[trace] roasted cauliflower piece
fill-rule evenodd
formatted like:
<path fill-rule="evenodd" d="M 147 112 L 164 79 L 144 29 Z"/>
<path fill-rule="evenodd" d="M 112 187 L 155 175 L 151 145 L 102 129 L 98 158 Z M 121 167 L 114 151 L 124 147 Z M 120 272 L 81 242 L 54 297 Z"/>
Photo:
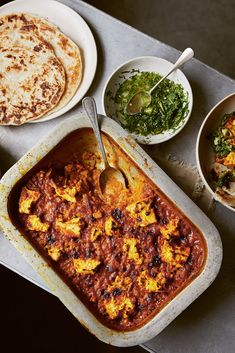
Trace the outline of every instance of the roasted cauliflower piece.
<path fill-rule="evenodd" d="M 31 190 L 26 187 L 25 186 L 22 190 L 19 202 L 19 212 L 21 213 L 30 214 L 31 205 L 37 201 L 41 195 L 39 191 Z"/>

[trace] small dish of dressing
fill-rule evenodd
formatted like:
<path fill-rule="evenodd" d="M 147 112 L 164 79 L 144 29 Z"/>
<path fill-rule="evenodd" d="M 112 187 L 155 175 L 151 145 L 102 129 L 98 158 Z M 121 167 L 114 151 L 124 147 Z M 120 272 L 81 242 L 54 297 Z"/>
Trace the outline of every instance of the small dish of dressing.
<path fill-rule="evenodd" d="M 188 80 L 181 70 L 177 69 L 156 88 L 152 95 L 151 103 L 147 105 L 143 104 L 142 110 L 136 114 L 129 114 L 126 108 L 132 96 L 141 91 L 148 91 L 173 67 L 172 63 L 164 59 L 151 56 L 145 56 L 132 59 L 119 66 L 109 77 L 104 88 L 102 99 L 104 113 L 116 121 L 140 143 L 145 144 L 157 144 L 169 140 L 182 130 L 188 121 L 191 114 L 193 103 L 193 99 L 191 87 Z"/>

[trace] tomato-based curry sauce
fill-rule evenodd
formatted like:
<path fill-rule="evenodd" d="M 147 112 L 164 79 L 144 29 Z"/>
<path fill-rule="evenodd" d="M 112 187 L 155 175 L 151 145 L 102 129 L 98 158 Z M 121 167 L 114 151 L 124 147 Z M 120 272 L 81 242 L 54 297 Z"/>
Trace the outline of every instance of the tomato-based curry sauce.
<path fill-rule="evenodd" d="M 117 192 L 104 199 L 100 194 L 98 182 L 99 174 L 104 166 L 91 129 L 83 128 L 70 133 L 24 176 L 17 182 L 9 196 L 8 209 L 12 222 L 63 279 L 92 312 L 103 324 L 115 330 L 122 331 L 133 330 L 140 327 L 153 317 L 202 271 L 206 259 L 207 251 L 205 240 L 198 228 L 183 214 L 144 173 L 122 149 L 109 136 L 102 134 L 110 163 L 119 168 L 125 173 L 128 184 L 126 190 L 115 185 Z M 113 188 L 110 180 L 108 187 Z"/>

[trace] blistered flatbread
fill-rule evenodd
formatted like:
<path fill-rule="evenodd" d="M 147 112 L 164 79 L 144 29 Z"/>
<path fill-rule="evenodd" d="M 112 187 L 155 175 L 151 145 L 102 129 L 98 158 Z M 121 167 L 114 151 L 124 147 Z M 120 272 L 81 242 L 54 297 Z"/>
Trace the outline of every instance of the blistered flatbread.
<path fill-rule="evenodd" d="M 57 105 L 64 91 L 65 85 L 65 76 L 63 68 L 60 62 L 53 53 L 46 51 L 41 51 L 40 55 L 34 51 L 24 48 L 11 47 L 13 48 L 0 48 L 0 124 L 5 125 L 19 125 L 31 120 L 36 119 L 44 115 Z"/>
<path fill-rule="evenodd" d="M 25 17 L 32 23 L 37 27 L 38 34 L 44 38 L 47 42 L 51 44 L 54 50 L 56 55 L 60 60 L 64 67 L 66 75 L 66 84 L 65 91 L 58 105 L 52 110 L 49 112 L 51 113 L 60 109 L 66 105 L 71 99 L 74 95 L 78 88 L 82 78 L 82 62 L 80 50 L 78 46 L 69 38 L 64 34 L 60 32 L 58 28 L 47 21 L 45 19 L 27 14 Z"/>
<path fill-rule="evenodd" d="M 12 116 L 9 121 L 2 111 L 0 114 L 0 124 L 20 124 L 29 120 L 35 119 L 58 110 L 65 106 L 71 99 L 77 90 L 82 78 L 82 62 L 79 47 L 70 39 L 66 36 L 55 26 L 51 24 L 43 18 L 28 14 L 17 13 L 0 17 L 0 44 L 2 48 L 21 48 L 26 56 L 26 51 L 30 51 L 39 58 L 43 56 L 42 62 L 45 64 L 45 57 L 54 57 L 56 63 L 55 67 L 52 71 L 56 69 L 64 77 L 61 81 L 61 89 L 55 92 L 58 100 L 54 98 L 52 104 L 47 103 L 48 109 L 41 109 L 44 111 L 39 113 L 39 109 L 35 110 L 35 114 L 26 114 L 25 119 L 20 118 L 18 114 L 17 117 Z M 40 72 L 40 58 L 37 63 Z M 16 70 L 11 69 L 12 73 L 16 74 Z M 36 66 L 33 70 L 36 75 Z M 53 60 L 49 60 L 49 66 Z M 32 70 L 32 62 L 29 69 Z M 1 80 L 1 84 L 4 84 L 4 80 Z M 24 95 L 25 99 L 27 95 L 25 91 Z M 7 100 L 7 97 L 5 97 L 4 104 Z M 41 107 L 46 108 L 43 103 Z M 20 66 L 20 63 L 14 63 Z M 2 109 L 5 110 L 5 104 Z M 2 72 L 3 76 L 6 73 Z M 20 80 L 19 84 L 23 83 Z M 16 59 L 19 58 L 19 54 Z M 64 69 L 64 75 L 62 72 Z M 36 110 L 38 114 L 36 116 Z M 0 109 L 1 111 L 1 102 Z"/>

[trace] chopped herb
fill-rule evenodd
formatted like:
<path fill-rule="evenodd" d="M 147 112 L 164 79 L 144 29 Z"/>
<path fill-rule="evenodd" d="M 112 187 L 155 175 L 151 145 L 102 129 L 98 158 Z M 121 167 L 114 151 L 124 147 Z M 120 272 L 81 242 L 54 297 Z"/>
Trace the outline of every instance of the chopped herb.
<path fill-rule="evenodd" d="M 220 176 L 216 184 L 218 187 L 222 188 L 223 186 L 228 187 L 229 187 L 229 183 L 235 179 L 235 170 L 231 171 L 226 171 L 221 175 Z"/>
<path fill-rule="evenodd" d="M 125 111 L 125 107 L 133 96 L 135 94 L 140 91 L 148 91 L 160 80 L 162 76 L 156 73 L 150 72 L 140 72 L 127 79 L 122 83 L 117 91 L 115 98 L 116 107 L 117 111 L 117 115 L 123 127 L 127 129 L 130 132 L 145 136 L 153 134 L 159 134 L 169 130 L 173 131 L 182 125 L 188 113 L 188 97 L 183 88 L 182 85 L 174 83 L 173 81 L 166 79 L 156 89 L 152 94 L 152 99 L 150 105 L 142 109 L 142 111 L 135 115 L 128 115 Z"/>
<path fill-rule="evenodd" d="M 112 96 L 112 94 L 111 90 L 108 90 L 106 93 L 107 98 L 108 97 Z"/>
<path fill-rule="evenodd" d="M 215 181 L 217 188 L 229 193 L 234 194 L 231 188 L 234 181 L 235 183 L 235 169 L 233 161 L 233 156 L 235 149 L 235 112 L 223 115 L 220 123 L 215 132 L 211 137 L 212 139 L 212 146 L 215 152 L 215 160 L 218 165 L 212 169 L 212 176 Z M 230 159 L 229 154 L 231 157 Z"/>
<path fill-rule="evenodd" d="M 125 79 L 125 77 L 126 76 L 122 75 L 117 76 L 121 79 Z"/>
<path fill-rule="evenodd" d="M 224 115 L 220 124 L 216 131 L 213 135 L 213 148 L 216 154 L 220 157 L 224 157 L 230 152 L 235 150 L 235 146 L 231 142 L 234 138 L 233 134 L 230 130 L 230 129 L 225 127 L 226 124 L 229 119 L 234 116 L 234 111 L 233 113 L 227 114 Z"/>
<path fill-rule="evenodd" d="M 109 89 L 106 93 L 106 97 L 110 98 L 108 99 L 114 101 L 115 101 L 115 97 L 112 95 L 112 91 L 110 90 Z"/>

